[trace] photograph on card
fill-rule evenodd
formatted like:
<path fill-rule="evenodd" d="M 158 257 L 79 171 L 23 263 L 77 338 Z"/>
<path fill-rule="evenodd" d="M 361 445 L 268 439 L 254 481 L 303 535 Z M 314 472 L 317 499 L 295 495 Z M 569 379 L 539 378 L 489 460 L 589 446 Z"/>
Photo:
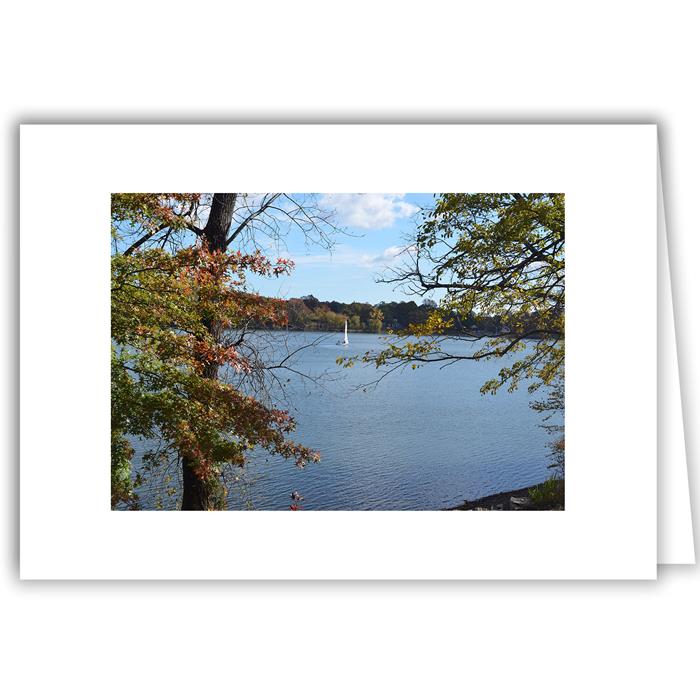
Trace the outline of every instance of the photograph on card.
<path fill-rule="evenodd" d="M 556 511 L 565 509 L 564 373 L 565 287 L 565 196 L 560 193 L 113 193 L 111 197 L 111 507 L 115 510 L 451 511 L 464 510 Z"/>

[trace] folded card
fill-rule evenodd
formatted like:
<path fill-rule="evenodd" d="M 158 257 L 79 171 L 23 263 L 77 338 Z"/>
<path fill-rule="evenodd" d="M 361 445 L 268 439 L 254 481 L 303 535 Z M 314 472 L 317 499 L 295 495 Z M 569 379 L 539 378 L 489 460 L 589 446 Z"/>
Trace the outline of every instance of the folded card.
<path fill-rule="evenodd" d="M 21 130 L 21 573 L 24 578 L 111 578 L 374 579 L 655 578 L 657 563 L 657 250 L 666 251 L 657 213 L 657 137 L 654 125 L 398 125 L 32 126 Z M 660 453 L 671 467 L 659 476 L 661 507 L 686 503 L 668 529 L 659 528 L 659 562 L 687 561 L 692 549 L 672 322 L 663 285 L 663 392 L 669 406 Z"/>

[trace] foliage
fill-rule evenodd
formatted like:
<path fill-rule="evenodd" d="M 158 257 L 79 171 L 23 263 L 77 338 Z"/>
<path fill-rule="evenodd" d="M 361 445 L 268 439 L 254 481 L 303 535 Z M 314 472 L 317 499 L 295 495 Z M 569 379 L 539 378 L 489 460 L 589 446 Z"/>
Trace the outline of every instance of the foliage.
<path fill-rule="evenodd" d="M 548 392 L 545 397 L 531 402 L 530 406 L 536 411 L 544 414 L 542 426 L 547 432 L 554 435 L 554 439 L 550 444 L 550 451 L 553 461 L 548 467 L 555 470 L 557 476 L 563 479 L 565 472 L 565 449 L 564 424 L 551 422 L 554 417 L 563 417 L 565 408 L 565 393 L 563 376 L 558 376 L 549 388 Z"/>
<path fill-rule="evenodd" d="M 286 302 L 290 329 L 301 330 L 336 331 L 342 330 L 346 319 L 351 330 L 380 333 L 384 330 L 406 329 L 409 325 L 426 321 L 435 304 L 429 299 L 419 306 L 414 301 L 390 302 L 381 302 L 375 305 L 359 302 L 346 303 L 335 301 L 321 301 L 311 295 L 291 299 Z"/>
<path fill-rule="evenodd" d="M 176 233 L 193 227 L 193 218 L 201 200 L 201 194 L 115 193 L 111 195 L 112 237 L 115 253 L 126 236 L 132 237 L 131 244 L 121 251 L 130 254 L 161 231 L 166 239 Z"/>
<path fill-rule="evenodd" d="M 134 490 L 138 484 L 132 474 L 132 465 L 131 460 L 134 452 L 129 441 L 120 431 L 113 428 L 111 436 L 111 503 L 113 508 L 119 504 L 123 503 L 135 508 L 139 502 Z"/>
<path fill-rule="evenodd" d="M 177 458 L 182 478 L 182 509 L 197 510 L 224 507 L 224 481 L 228 468 L 242 466 L 248 452 L 256 446 L 292 459 L 300 466 L 319 456 L 288 438 L 295 425 L 288 413 L 275 407 L 269 387 L 282 385 L 275 372 L 287 369 L 292 354 L 279 358 L 271 341 L 256 330 L 286 326 L 287 314 L 281 301 L 252 294 L 247 282 L 249 274 L 275 276 L 288 273 L 293 265 L 283 258 L 271 263 L 261 251 L 264 247 L 279 249 L 280 240 L 292 229 L 302 234 L 306 243 L 329 247 L 337 229 L 330 213 L 320 208 L 315 195 L 278 193 L 151 194 L 112 194 L 112 396 L 114 497 L 118 502 L 131 498 L 135 487 L 125 469 L 132 456 L 126 451 L 125 435 L 159 438 Z M 149 464 L 159 465 L 157 454 Z"/>
<path fill-rule="evenodd" d="M 370 332 L 377 333 L 381 332 L 384 319 L 383 313 L 381 309 L 373 307 L 370 313 L 368 324 L 368 329 Z"/>
<path fill-rule="evenodd" d="M 423 212 L 423 219 L 408 249 L 412 260 L 407 267 L 395 270 L 384 281 L 402 285 L 407 290 L 420 296 L 437 291 L 445 294 L 424 322 L 413 323 L 396 332 L 397 340 L 378 353 L 367 353 L 362 359 L 378 366 L 417 365 L 427 362 L 449 362 L 462 359 L 478 360 L 521 353 L 512 365 L 502 368 L 496 377 L 484 384 L 481 391 L 495 393 L 502 385 L 513 391 L 522 379 L 530 380 L 530 391 L 551 383 L 564 372 L 564 196 L 560 194 L 459 194 L 440 195 L 434 208 Z M 473 343 L 465 353 L 456 354 L 443 349 L 441 338 L 452 335 Z M 483 342 L 484 329 L 490 337 Z M 418 335 L 418 341 L 405 338 Z"/>
<path fill-rule="evenodd" d="M 243 466 L 246 454 L 254 445 L 294 459 L 299 466 L 318 458 L 312 451 L 289 440 L 286 435 L 294 429 L 294 422 L 286 412 L 268 406 L 207 371 L 211 367 L 227 367 L 235 374 L 247 375 L 256 370 L 250 357 L 243 352 L 243 335 L 239 330 L 249 324 L 283 325 L 286 317 L 281 302 L 246 292 L 246 274 L 279 275 L 289 272 L 292 263 L 282 259 L 273 263 L 259 253 L 211 252 L 199 244 L 173 254 L 157 249 L 138 251 L 128 256 L 119 254 L 112 257 L 112 417 L 113 501 L 129 501 L 134 488 L 128 477 L 131 454 L 124 436 L 161 437 L 171 449 L 193 461 L 198 478 L 218 482 L 223 465 Z"/>
<path fill-rule="evenodd" d="M 538 508 L 543 509 L 564 508 L 564 495 L 565 489 L 563 480 L 551 477 L 544 482 L 528 490 L 528 494 L 533 504 Z"/>

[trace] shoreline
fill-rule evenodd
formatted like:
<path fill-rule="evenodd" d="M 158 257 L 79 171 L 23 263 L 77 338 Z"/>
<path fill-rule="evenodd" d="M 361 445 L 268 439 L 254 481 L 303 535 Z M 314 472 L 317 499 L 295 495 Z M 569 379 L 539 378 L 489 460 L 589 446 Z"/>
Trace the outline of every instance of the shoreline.
<path fill-rule="evenodd" d="M 514 490 L 488 495 L 472 501 L 465 500 L 459 505 L 443 509 L 447 511 L 468 510 L 527 510 L 531 511 L 552 510 L 564 510 L 564 506 L 539 506 L 533 503 L 529 496 L 529 491 L 534 488 L 543 486 L 544 482 Z"/>

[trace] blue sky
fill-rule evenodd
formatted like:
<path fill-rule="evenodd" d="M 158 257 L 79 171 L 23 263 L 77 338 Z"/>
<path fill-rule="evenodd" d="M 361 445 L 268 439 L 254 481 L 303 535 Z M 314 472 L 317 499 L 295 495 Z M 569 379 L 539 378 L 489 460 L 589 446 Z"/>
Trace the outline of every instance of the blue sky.
<path fill-rule="evenodd" d="M 376 281 L 387 266 L 395 266 L 400 260 L 399 251 L 407 246 L 406 235 L 415 230 L 417 214 L 421 207 L 430 207 L 434 201 L 433 194 L 325 194 L 317 195 L 320 206 L 336 211 L 336 223 L 345 229 L 348 235 L 337 235 L 335 245 L 331 252 L 318 246 L 305 248 L 303 237 L 292 231 L 285 240 L 287 251 L 281 250 L 279 255 L 293 259 L 296 267 L 290 276 L 271 280 L 257 278 L 249 281 L 262 294 L 287 298 L 312 294 L 321 300 L 354 301 L 376 303 L 380 301 L 402 300 L 409 298 L 399 290 Z"/>

